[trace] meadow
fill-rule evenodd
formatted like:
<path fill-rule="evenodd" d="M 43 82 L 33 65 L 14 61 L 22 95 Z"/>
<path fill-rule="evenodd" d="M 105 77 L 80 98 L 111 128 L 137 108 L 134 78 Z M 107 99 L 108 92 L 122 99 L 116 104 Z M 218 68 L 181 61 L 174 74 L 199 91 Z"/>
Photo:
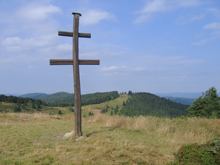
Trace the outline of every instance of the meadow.
<path fill-rule="evenodd" d="M 173 152 L 176 152 L 183 144 L 204 143 L 215 137 L 220 135 L 220 119 L 191 118 L 161 118 L 149 116 L 145 117 L 141 116 L 135 117 L 112 116 L 105 114 L 101 114 L 98 110 L 94 110 L 95 116 L 89 116 L 85 115 L 82 119 L 82 125 L 83 137 L 79 139 L 78 137 L 72 137 L 68 139 L 63 139 L 64 134 L 74 129 L 74 113 L 67 113 L 68 109 L 62 108 L 63 115 L 51 115 L 44 113 L 0 113 L 0 164 L 6 165 L 38 164 L 46 165 L 53 164 L 57 165 L 65 164 L 69 165 L 74 164 L 147 164 L 154 164 L 158 165 L 167 163 L 174 160 Z M 83 111 L 92 110 L 93 107 L 82 107 Z"/>

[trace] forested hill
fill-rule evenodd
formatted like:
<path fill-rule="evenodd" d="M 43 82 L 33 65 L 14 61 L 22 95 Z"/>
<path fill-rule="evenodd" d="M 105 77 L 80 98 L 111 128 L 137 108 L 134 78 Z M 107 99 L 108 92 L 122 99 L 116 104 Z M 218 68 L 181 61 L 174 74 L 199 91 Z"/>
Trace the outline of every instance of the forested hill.
<path fill-rule="evenodd" d="M 43 96 L 38 98 L 38 99 L 43 100 L 48 104 L 50 103 L 54 103 L 55 105 L 55 103 L 59 104 L 57 103 L 69 104 L 73 103 L 74 98 L 74 94 L 72 94 L 65 92 L 59 92 L 52 94 Z"/>
<path fill-rule="evenodd" d="M 127 102 L 122 104 L 124 105 L 120 112 L 121 115 L 130 116 L 137 116 L 141 115 L 146 116 L 148 115 L 162 117 L 175 117 L 179 116 L 184 115 L 184 116 L 188 114 L 188 110 L 187 112 L 186 110 L 189 106 L 178 103 L 168 100 L 164 98 L 161 98 L 155 95 L 148 93 L 131 93 L 130 91 L 130 94 L 131 98 L 127 100 Z"/>
<path fill-rule="evenodd" d="M 58 92 L 53 94 L 41 97 L 38 99 L 45 101 L 48 105 L 57 106 L 74 106 L 74 94 L 72 94 L 64 92 Z M 111 100 L 118 98 L 120 96 L 117 91 L 111 91 L 113 92 L 109 92 L 99 93 L 101 92 L 90 94 L 82 95 L 81 97 L 81 101 L 82 105 L 97 104 Z"/>

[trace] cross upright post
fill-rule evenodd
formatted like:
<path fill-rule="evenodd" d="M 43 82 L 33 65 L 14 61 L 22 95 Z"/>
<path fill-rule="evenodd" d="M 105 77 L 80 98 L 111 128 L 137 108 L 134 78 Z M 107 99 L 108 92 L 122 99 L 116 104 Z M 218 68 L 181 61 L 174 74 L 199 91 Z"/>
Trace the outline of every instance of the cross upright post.
<path fill-rule="evenodd" d="M 50 65 L 73 65 L 73 69 L 74 87 L 74 96 L 75 106 L 74 110 L 75 116 L 75 134 L 79 135 L 77 136 L 82 136 L 82 132 L 81 123 L 82 123 L 81 118 L 81 99 L 80 84 L 79 69 L 79 65 L 99 65 L 101 61 L 97 60 L 79 60 L 78 43 L 78 37 L 92 38 L 90 33 L 79 33 L 79 17 L 82 15 L 79 13 L 73 12 L 74 18 L 73 23 L 74 21 L 73 28 L 73 32 L 69 32 L 61 31 L 58 32 L 58 35 L 65 36 L 73 37 L 73 45 L 72 60 L 68 60 L 56 59 L 58 60 L 51 59 L 50 61 Z"/>
<path fill-rule="evenodd" d="M 82 136 L 81 121 L 81 97 L 80 86 L 79 71 L 78 54 L 78 37 L 79 21 L 79 17 L 82 15 L 79 13 L 72 13 L 74 16 L 73 34 L 73 64 L 74 82 L 74 92 L 75 98 L 74 96 L 75 102 L 75 107 L 74 111 L 75 115 L 75 132 L 79 135 L 77 136 Z"/>

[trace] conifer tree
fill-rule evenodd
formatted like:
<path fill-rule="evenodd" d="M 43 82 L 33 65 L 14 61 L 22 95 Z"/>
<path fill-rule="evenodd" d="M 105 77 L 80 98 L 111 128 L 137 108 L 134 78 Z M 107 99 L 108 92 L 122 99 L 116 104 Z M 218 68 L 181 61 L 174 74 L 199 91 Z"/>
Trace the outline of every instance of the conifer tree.
<path fill-rule="evenodd" d="M 203 117 L 212 118 L 210 117 L 220 118 L 220 98 L 217 93 L 217 89 L 214 87 L 212 87 L 208 90 L 201 96 L 193 102 L 193 105 L 192 105 L 186 110 L 189 111 L 188 117 Z"/>

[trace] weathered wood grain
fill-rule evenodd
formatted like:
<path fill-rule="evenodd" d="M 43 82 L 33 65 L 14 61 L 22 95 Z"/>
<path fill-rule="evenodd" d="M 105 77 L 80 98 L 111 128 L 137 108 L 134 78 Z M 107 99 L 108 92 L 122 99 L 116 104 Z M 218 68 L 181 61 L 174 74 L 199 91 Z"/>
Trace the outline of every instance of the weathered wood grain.
<path fill-rule="evenodd" d="M 73 32 L 59 31 L 58 30 L 58 35 L 61 36 L 66 36 L 73 37 Z M 78 33 L 78 37 L 89 38 L 91 38 L 91 33 Z"/>

